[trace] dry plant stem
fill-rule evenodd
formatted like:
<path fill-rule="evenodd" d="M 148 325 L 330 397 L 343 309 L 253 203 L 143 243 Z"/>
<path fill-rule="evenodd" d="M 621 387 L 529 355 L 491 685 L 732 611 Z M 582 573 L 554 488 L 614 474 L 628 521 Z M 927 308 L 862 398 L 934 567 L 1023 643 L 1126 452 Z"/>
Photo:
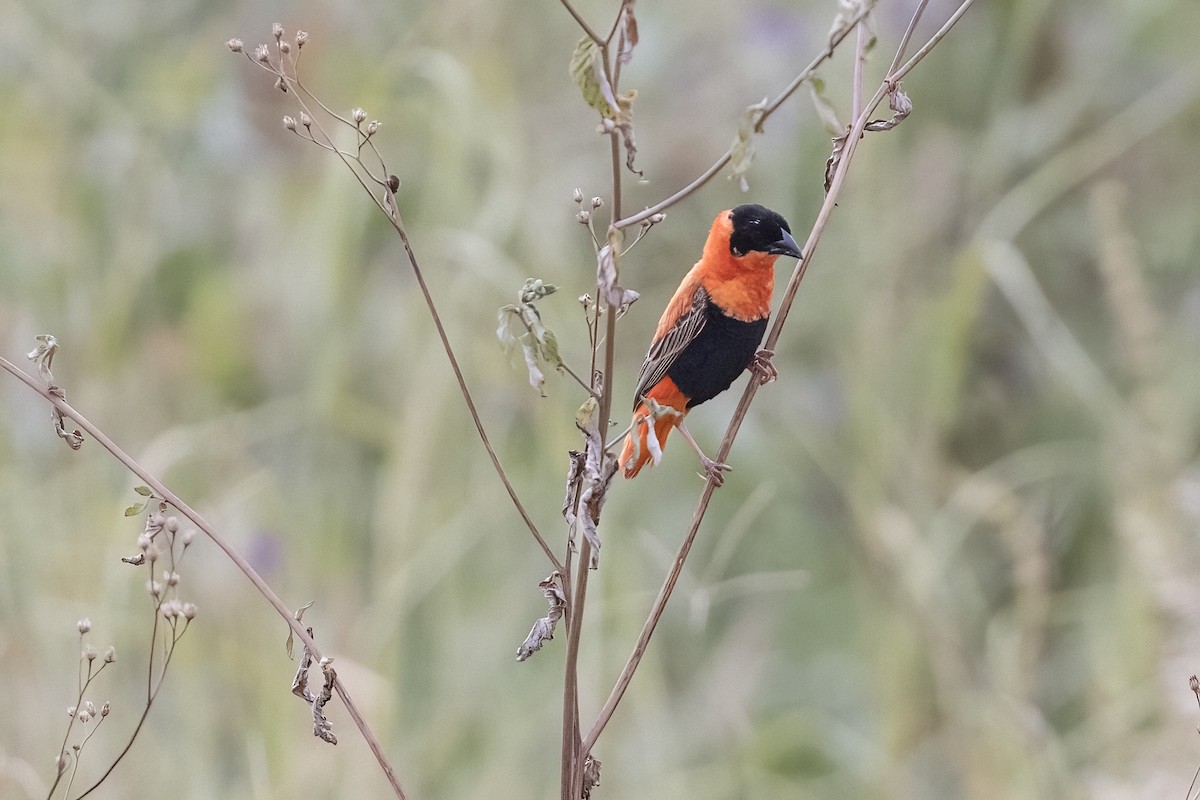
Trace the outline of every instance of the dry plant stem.
<path fill-rule="evenodd" d="M 104 433 L 62 399 L 54 396 L 41 383 L 18 368 L 6 359 L 0 356 L 0 366 L 22 381 L 56 407 L 64 415 L 74 420 L 80 428 L 108 451 L 147 486 L 209 537 L 241 571 L 291 628 L 318 661 L 322 656 L 317 645 L 275 592 L 242 556 L 200 515 L 117 445 Z M 404 800 L 405 796 L 393 769 L 380 744 L 339 679 L 336 685 L 337 692 L 349 714 L 378 762 L 397 798 Z"/>
<path fill-rule="evenodd" d="M 330 109 L 305 87 L 296 75 L 289 75 L 281 68 L 277 71 L 271 68 L 263 67 L 284 80 L 296 89 L 294 93 L 301 108 L 312 120 L 312 125 L 320 134 L 323 141 L 312 139 L 316 144 L 335 153 L 379 209 L 387 218 L 400 238 L 458 385 L 475 427 L 494 468 L 513 504 L 528 529 L 551 563 L 555 570 L 565 574 L 565 568 L 541 535 L 511 483 L 491 443 L 448 337 L 436 306 L 399 215 L 398 208 L 393 212 L 374 192 L 355 166 L 357 164 L 375 184 L 386 185 L 386 175 L 383 180 L 371 174 L 359 157 L 344 152 L 335 146 L 332 138 L 321 124 L 319 116 L 313 115 L 303 97 L 308 96 L 328 115 L 349 127 L 357 130 L 358 126 Z M 367 140 L 382 166 L 382 158 L 372 141 Z"/>
<path fill-rule="evenodd" d="M 834 50 L 870 11 L 870 6 L 864 6 L 837 35 L 829 40 L 827 47 L 804 68 L 779 95 L 769 102 L 763 111 L 759 124 L 761 125 L 807 81 L 825 61 L 832 57 Z M 662 212 L 691 195 L 720 173 L 729 162 L 732 155 L 731 147 L 711 166 L 692 182 L 667 198 L 652 206 L 613 223 L 614 228 L 623 229 L 640 223 L 657 213 Z"/>
<path fill-rule="evenodd" d="M 870 116 L 892 87 L 905 75 L 945 36 L 974 0 L 965 0 L 927 44 L 902 67 L 889 73 L 873 97 L 864 107 L 852 125 L 843 154 L 821 209 L 802 250 L 804 254 L 790 278 L 778 311 L 763 345 L 764 349 L 774 351 L 794 298 L 842 190 L 848 169 Z M 579 760 L 586 758 L 620 702 L 644 654 L 652 635 L 679 578 L 711 499 L 715 487 L 710 479 L 699 497 L 690 525 L 670 570 L 654 602 L 633 650 L 590 731 L 584 739 Z M 715 458 L 719 462 L 725 462 L 738 431 L 759 388 L 759 382 L 751 380 L 744 391 Z"/>

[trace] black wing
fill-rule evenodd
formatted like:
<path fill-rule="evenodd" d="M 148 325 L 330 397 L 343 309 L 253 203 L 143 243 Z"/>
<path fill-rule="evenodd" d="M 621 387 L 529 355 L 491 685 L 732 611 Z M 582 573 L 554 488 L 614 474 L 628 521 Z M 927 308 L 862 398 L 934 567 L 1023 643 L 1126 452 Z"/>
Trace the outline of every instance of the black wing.
<path fill-rule="evenodd" d="M 634 411 L 642 401 L 644 394 L 663 378 L 685 348 L 698 337 L 706 322 L 709 296 L 703 286 L 697 286 L 688 309 L 680 315 L 670 328 L 659 338 L 653 341 L 642 365 L 636 390 L 634 396 Z"/>

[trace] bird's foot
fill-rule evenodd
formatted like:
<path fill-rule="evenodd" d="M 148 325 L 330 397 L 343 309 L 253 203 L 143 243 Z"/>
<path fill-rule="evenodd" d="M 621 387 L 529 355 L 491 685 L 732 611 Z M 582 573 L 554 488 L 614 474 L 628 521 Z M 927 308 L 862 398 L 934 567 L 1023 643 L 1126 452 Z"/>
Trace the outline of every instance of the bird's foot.
<path fill-rule="evenodd" d="M 772 362 L 774 351 L 765 349 L 757 351 L 748 367 L 760 387 L 778 379 L 778 371 Z"/>
<path fill-rule="evenodd" d="M 718 488 L 722 486 L 725 480 L 724 473 L 732 471 L 732 467 L 724 463 L 718 462 L 706 456 L 701 455 L 701 460 L 704 471 L 704 477 L 713 484 L 714 487 Z"/>

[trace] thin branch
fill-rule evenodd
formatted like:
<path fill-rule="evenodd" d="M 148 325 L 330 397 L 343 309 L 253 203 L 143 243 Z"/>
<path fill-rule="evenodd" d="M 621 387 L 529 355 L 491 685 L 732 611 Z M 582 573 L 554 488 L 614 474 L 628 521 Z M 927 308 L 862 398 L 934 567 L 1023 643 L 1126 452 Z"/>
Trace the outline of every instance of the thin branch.
<path fill-rule="evenodd" d="M 568 0 L 560 0 L 561 3 L 588 37 L 598 45 L 603 46 L 606 40 L 600 38 L 590 26 L 575 9 Z"/>
<path fill-rule="evenodd" d="M 870 11 L 870 4 L 863 4 L 862 8 L 849 20 L 846 26 L 831 37 L 826 48 L 817 56 L 772 100 L 765 106 L 759 119 L 760 126 L 804 84 L 827 59 L 831 58 L 836 48 L 855 27 L 857 23 L 862 21 Z M 731 146 L 716 162 L 690 183 L 665 199 L 654 205 L 613 223 L 613 227 L 621 229 L 640 223 L 654 214 L 662 212 L 689 196 L 703 186 L 714 177 L 728 164 L 733 152 Z"/>
<path fill-rule="evenodd" d="M 542 536 L 520 499 L 497 455 L 484 426 L 443 324 L 441 318 L 396 207 L 390 209 L 386 202 L 378 197 L 355 167 L 357 163 L 375 183 L 386 184 L 373 176 L 359 158 L 333 147 L 336 154 L 375 204 L 384 214 L 401 239 L 410 264 L 472 420 L 493 466 L 515 508 L 533 537 L 556 571 L 563 572 L 565 568 Z M 276 74 L 311 98 L 328 114 L 349 127 L 359 130 L 357 123 L 337 115 L 301 84 L 297 76 L 288 76 L 281 68 Z M 297 102 L 329 145 L 333 146 L 333 139 L 320 123 L 319 116 L 312 115 L 300 92 L 294 92 Z M 564 5 L 574 13 L 567 0 L 563 0 Z M 372 151 L 383 161 L 372 143 Z M 314 657 L 320 658 L 314 650 Z"/>
<path fill-rule="evenodd" d="M 913 34 L 928 4 L 929 0 L 920 0 L 918 6 L 915 10 L 897 48 L 896 52 L 887 74 L 892 74 L 898 67 L 911 40 Z"/>
<path fill-rule="evenodd" d="M 712 497 L 715 486 L 710 478 L 700 495 L 688 530 L 655 600 L 632 651 L 592 728 L 584 739 L 579 759 L 586 758 L 618 706 L 633 677 L 678 580 Z M 898 79 L 912 67 L 908 64 L 897 73 L 890 73 L 853 123 L 843 152 L 824 202 L 803 249 L 803 254 L 790 279 L 777 313 L 763 345 L 763 349 L 774 350 L 794 298 L 842 190 L 850 164 L 871 114 Z M 715 457 L 718 462 L 725 462 L 742 423 L 759 387 L 758 381 L 750 380 L 740 400 Z M 975 0 L 965 0 L 950 20 L 910 62 L 913 67 L 949 30 Z"/>
<path fill-rule="evenodd" d="M 254 568 L 200 515 L 130 456 L 97 427 L 62 399 L 51 393 L 48 388 L 1 356 L 0 366 L 23 382 L 47 400 L 65 416 L 71 418 L 89 435 L 157 494 L 208 536 L 213 543 L 218 546 L 276 611 L 318 660 L 321 656 L 319 648 L 290 610 Z M 405 796 L 393 769 L 374 734 L 363 718 L 348 692 L 339 680 L 336 689 L 346 709 L 368 745 L 388 780 L 398 800 L 405 800 Z"/>

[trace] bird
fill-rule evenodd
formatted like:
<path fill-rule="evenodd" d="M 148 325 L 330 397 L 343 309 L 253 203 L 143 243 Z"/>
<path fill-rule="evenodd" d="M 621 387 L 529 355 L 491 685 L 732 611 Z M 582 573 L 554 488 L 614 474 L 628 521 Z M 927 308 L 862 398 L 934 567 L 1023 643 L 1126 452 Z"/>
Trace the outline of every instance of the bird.
<path fill-rule="evenodd" d="M 633 478 L 648 462 L 659 463 L 669 431 L 677 427 L 699 457 L 705 476 L 719 487 L 730 467 L 707 457 L 684 425 L 684 417 L 693 408 L 722 393 L 748 368 L 763 385 L 776 377 L 770 351 L 758 349 L 768 324 L 774 280 L 773 268 L 778 257 L 804 258 L 785 218 L 759 204 L 746 204 L 718 213 L 711 227 L 700 259 L 685 276 L 662 315 L 642 365 L 634 395 L 633 420 L 617 461 L 626 478 Z"/>

